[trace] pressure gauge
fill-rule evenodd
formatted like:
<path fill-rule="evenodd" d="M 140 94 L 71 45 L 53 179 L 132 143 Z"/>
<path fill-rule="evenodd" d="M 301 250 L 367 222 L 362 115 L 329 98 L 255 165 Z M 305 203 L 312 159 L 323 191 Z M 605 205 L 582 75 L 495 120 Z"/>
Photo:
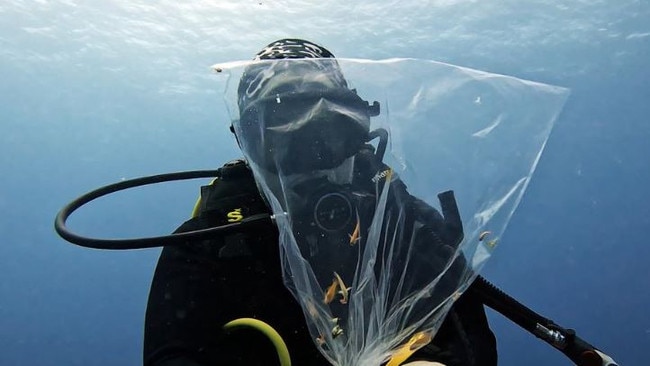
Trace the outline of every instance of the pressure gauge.
<path fill-rule="evenodd" d="M 352 210 L 352 204 L 346 195 L 339 193 L 327 193 L 318 199 L 314 211 L 314 219 L 319 228 L 326 231 L 336 231 L 344 229 L 351 219 L 353 215 Z"/>

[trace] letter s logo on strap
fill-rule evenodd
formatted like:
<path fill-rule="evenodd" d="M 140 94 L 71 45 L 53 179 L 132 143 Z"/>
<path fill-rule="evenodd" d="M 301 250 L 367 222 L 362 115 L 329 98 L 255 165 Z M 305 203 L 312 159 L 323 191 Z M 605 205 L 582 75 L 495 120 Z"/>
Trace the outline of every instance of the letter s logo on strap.
<path fill-rule="evenodd" d="M 241 221 L 244 217 L 241 211 L 243 209 L 239 208 L 237 208 L 227 213 L 228 220 L 227 221 L 232 223 Z"/>

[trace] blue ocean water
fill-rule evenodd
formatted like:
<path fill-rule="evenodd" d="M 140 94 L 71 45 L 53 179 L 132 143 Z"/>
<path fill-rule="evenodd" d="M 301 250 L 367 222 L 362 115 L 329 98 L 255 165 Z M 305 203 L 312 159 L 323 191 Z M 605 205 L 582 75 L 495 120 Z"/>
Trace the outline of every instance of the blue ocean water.
<path fill-rule="evenodd" d="M 430 59 L 570 88 L 573 92 L 551 135 L 531 183 L 498 249 L 482 274 L 522 302 L 564 326 L 577 329 L 579 335 L 613 356 L 622 365 L 649 365 L 650 319 L 645 311 L 650 305 L 648 258 L 650 250 L 644 241 L 650 222 L 649 106 L 650 84 L 650 5 L 644 1 L 596 1 L 567 3 L 559 1 L 481 1 L 356 2 L 332 1 L 317 5 L 305 1 L 197 2 L 184 4 L 168 1 L 113 1 L 100 4 L 62 1 L 15 1 L 0 5 L 0 106 L 0 207 L 4 213 L 0 225 L 0 365 L 127 365 L 141 363 L 142 329 L 147 293 L 159 251 L 105 252 L 69 246 L 52 231 L 53 216 L 67 201 L 95 187 L 121 179 L 170 171 L 212 168 L 240 155 L 224 121 L 218 119 L 226 113 L 209 67 L 212 63 L 249 58 L 263 46 L 280 37 L 301 37 L 323 44 L 340 57 L 372 58 L 407 57 Z M 166 185 L 119 195 L 118 200 L 101 200 L 71 219 L 71 225 L 83 233 L 106 237 L 127 237 L 168 233 L 187 217 L 198 192 L 197 181 Z M 492 312 L 489 321 L 497 335 L 501 365 L 570 365 L 559 353 Z"/>

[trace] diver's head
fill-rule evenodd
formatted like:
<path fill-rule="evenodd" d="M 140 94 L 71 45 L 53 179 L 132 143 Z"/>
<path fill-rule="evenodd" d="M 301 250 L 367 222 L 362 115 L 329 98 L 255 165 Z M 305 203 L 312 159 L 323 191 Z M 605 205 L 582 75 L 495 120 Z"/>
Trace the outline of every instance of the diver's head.
<path fill-rule="evenodd" d="M 337 167 L 356 153 L 363 144 L 369 140 L 370 112 L 367 102 L 361 99 L 354 90 L 350 89 L 333 54 L 323 47 L 307 41 L 296 39 L 283 39 L 270 44 L 256 55 L 253 63 L 246 67 L 238 88 L 238 100 L 240 119 L 233 123 L 233 130 L 244 153 L 259 166 L 269 171 L 287 174 L 300 173 Z"/>

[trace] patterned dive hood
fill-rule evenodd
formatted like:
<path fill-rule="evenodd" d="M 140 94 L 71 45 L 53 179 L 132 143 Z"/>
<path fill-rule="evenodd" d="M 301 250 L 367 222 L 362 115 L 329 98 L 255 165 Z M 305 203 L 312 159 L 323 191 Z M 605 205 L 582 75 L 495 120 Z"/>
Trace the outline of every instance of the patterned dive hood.
<path fill-rule="evenodd" d="M 254 64 L 249 65 L 240 80 L 238 91 L 240 111 L 244 111 L 253 101 L 266 97 L 275 92 L 288 92 L 309 89 L 329 90 L 337 88 L 347 88 L 348 85 L 333 54 L 325 48 L 304 40 L 296 39 L 284 39 L 273 42 L 256 54 L 253 61 L 287 59 L 302 59 L 298 62 L 281 62 Z M 321 59 L 332 59 L 326 61 Z"/>
<path fill-rule="evenodd" d="M 302 58 L 334 58 L 335 56 L 328 50 L 311 42 L 299 39 L 283 39 L 274 42 L 268 45 L 262 50 L 255 55 L 254 60 L 275 59 Z"/>

